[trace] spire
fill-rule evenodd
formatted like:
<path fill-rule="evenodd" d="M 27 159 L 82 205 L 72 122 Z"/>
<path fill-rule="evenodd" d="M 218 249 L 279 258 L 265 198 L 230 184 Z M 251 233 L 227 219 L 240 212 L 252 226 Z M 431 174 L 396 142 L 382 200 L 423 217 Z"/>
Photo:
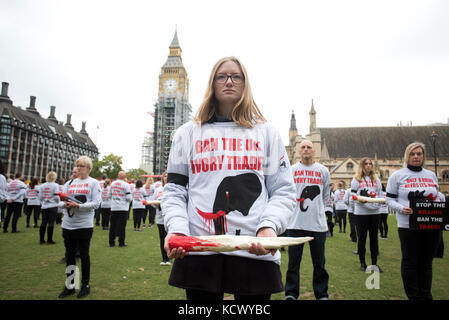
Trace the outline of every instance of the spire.
<path fill-rule="evenodd" d="M 179 43 L 177 32 L 177 27 L 176 25 L 175 33 L 172 41 L 169 47 L 169 57 L 177 57 L 177 59 L 180 59 L 181 57 L 182 51 L 180 46 Z"/>
<path fill-rule="evenodd" d="M 297 130 L 296 125 L 296 121 L 295 117 L 294 110 L 292 110 L 291 121 L 290 126 L 290 130 Z"/>
<path fill-rule="evenodd" d="M 310 133 L 315 132 L 317 127 L 316 126 L 316 112 L 314 108 L 313 98 L 312 100 L 312 104 L 311 109 L 309 113 L 310 119 L 309 127 L 309 131 Z"/>
<path fill-rule="evenodd" d="M 178 38 L 177 33 L 177 25 L 176 27 L 174 37 L 169 47 L 172 48 L 178 48 L 180 47 Z"/>
<path fill-rule="evenodd" d="M 308 113 L 311 114 L 316 114 L 316 112 L 314 108 L 314 105 L 313 100 L 312 98 L 312 103 L 310 112 Z"/>

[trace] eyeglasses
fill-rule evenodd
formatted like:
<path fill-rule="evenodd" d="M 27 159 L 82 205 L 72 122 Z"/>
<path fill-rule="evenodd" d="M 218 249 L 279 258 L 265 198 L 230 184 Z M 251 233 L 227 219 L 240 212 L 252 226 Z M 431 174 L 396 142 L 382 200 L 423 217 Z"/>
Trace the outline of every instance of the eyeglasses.
<path fill-rule="evenodd" d="M 218 74 L 215 78 L 215 82 L 221 84 L 223 84 L 227 82 L 228 78 L 230 78 L 234 85 L 235 84 L 239 84 L 243 83 L 244 79 L 243 75 L 238 74 L 228 75 L 222 74 Z"/>

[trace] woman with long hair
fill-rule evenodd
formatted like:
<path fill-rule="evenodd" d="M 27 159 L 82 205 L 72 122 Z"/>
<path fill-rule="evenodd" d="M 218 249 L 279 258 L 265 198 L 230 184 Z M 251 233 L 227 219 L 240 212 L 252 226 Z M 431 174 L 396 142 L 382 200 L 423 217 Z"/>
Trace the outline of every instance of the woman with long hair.
<path fill-rule="evenodd" d="M 438 180 L 435 174 L 431 171 L 424 168 L 426 153 L 425 145 L 419 142 L 410 143 L 406 148 L 404 158 L 404 168 L 396 171 L 389 177 L 386 190 L 387 193 L 386 198 L 387 205 L 396 212 L 397 224 L 402 256 L 401 263 L 401 274 L 406 295 L 411 300 L 421 300 L 432 299 L 431 289 L 432 281 L 432 263 L 440 241 L 441 235 L 441 230 L 415 230 L 410 228 L 410 216 L 413 212 L 411 203 L 415 200 L 427 201 L 431 202 L 436 200 L 439 189 Z M 414 183 L 414 181 L 422 181 L 422 183 Z"/>
<path fill-rule="evenodd" d="M 371 203 L 360 201 L 355 201 L 354 206 L 354 215 L 357 224 L 358 242 L 358 246 L 357 250 L 359 255 L 360 267 L 361 271 L 366 271 L 367 266 L 365 258 L 367 234 L 369 234 L 371 260 L 371 265 L 376 268 L 381 272 L 383 271 L 377 264 L 379 250 L 378 245 L 378 232 L 380 219 L 379 212 L 379 205 L 376 203 Z M 372 160 L 368 157 L 365 157 L 360 160 L 358 170 L 356 176 L 352 179 L 351 186 L 351 192 L 356 195 L 374 198 L 379 198 L 382 194 L 382 186 L 374 171 Z"/>
<path fill-rule="evenodd" d="M 194 119 L 180 127 L 174 135 L 167 168 L 168 176 L 163 192 L 161 206 L 167 233 L 165 247 L 169 258 L 175 258 L 168 284 L 186 289 L 186 299 L 207 299 L 222 300 L 225 292 L 233 294 L 236 300 L 246 298 L 269 299 L 272 293 L 284 291 L 280 269 L 280 252 L 274 249 L 267 250 L 259 243 L 253 243 L 247 251 L 239 250 L 224 254 L 207 252 L 187 253 L 182 247 L 169 249 L 169 242 L 172 235 L 189 236 L 224 234 L 264 237 L 275 237 L 285 231 L 296 206 L 294 183 L 289 161 L 280 135 L 274 127 L 268 125 L 253 98 L 247 71 L 239 59 L 235 57 L 224 57 L 213 66 L 204 98 Z"/>

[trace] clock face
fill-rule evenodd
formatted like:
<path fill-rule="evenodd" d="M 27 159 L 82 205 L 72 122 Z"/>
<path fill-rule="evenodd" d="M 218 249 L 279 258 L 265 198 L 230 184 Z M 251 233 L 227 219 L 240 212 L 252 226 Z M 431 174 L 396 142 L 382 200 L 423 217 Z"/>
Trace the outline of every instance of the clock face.
<path fill-rule="evenodd" d="M 176 90 L 177 86 L 177 81 L 174 79 L 167 79 L 164 83 L 164 87 L 167 92 L 172 92 Z"/>

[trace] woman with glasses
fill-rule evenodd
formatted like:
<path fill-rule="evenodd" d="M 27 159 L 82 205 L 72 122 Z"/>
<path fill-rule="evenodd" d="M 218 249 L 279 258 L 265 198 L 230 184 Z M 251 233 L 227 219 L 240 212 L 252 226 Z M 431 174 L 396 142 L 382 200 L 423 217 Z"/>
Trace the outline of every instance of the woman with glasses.
<path fill-rule="evenodd" d="M 414 142 L 406 147 L 404 158 L 404 168 L 396 171 L 392 174 L 388 180 L 386 191 L 387 192 L 386 201 L 388 206 L 396 212 L 397 224 L 402 256 L 401 263 L 401 274 L 406 295 L 411 300 L 423 300 L 432 299 L 431 289 L 432 279 L 432 262 L 440 241 L 441 235 L 441 230 L 416 230 L 410 229 L 409 217 L 413 212 L 410 202 L 418 199 L 430 201 L 437 201 L 439 187 L 437 178 L 433 172 L 424 168 L 425 158 L 426 152 L 424 143 Z M 414 183 L 417 181 L 426 181 L 421 183 Z"/>
<path fill-rule="evenodd" d="M 369 234 L 371 261 L 371 265 L 375 268 L 377 267 L 379 272 L 383 271 L 377 264 L 377 260 L 379 252 L 378 245 L 378 232 L 380 220 L 379 209 L 379 204 L 375 203 L 371 203 L 364 201 L 354 201 L 354 215 L 357 224 L 358 246 L 357 250 L 359 255 L 360 267 L 361 271 L 366 271 L 367 266 L 365 258 L 367 234 Z M 380 181 L 376 176 L 374 172 L 372 160 L 367 157 L 360 159 L 357 175 L 352 179 L 351 186 L 351 192 L 359 196 L 374 198 L 380 198 L 382 195 L 382 186 Z"/>
<path fill-rule="evenodd" d="M 165 248 L 169 258 L 175 258 L 169 281 L 170 285 L 186 289 L 186 299 L 205 299 L 222 300 L 225 293 L 234 294 L 235 299 L 269 299 L 272 293 L 283 291 L 280 269 L 280 252 L 274 249 L 268 251 L 259 243 L 253 243 L 247 251 L 241 250 L 226 253 L 192 252 L 187 254 L 182 247 L 169 249 L 169 238 L 174 235 L 191 236 L 222 234 L 264 237 L 276 237 L 284 232 L 296 205 L 294 184 L 289 161 L 281 137 L 275 128 L 267 124 L 253 98 L 247 72 L 240 60 L 234 57 L 225 57 L 215 64 L 210 75 L 206 93 L 195 118 L 178 129 L 173 140 L 168 163 L 168 180 L 165 186 L 161 206 L 168 234 L 165 240 Z"/>
<path fill-rule="evenodd" d="M 92 166 L 92 160 L 86 156 L 82 156 L 75 161 L 78 172 L 78 177 L 72 181 L 64 191 L 75 200 L 64 200 L 61 205 L 65 207 L 62 225 L 62 233 L 66 250 L 67 277 L 70 277 L 69 267 L 76 266 L 76 252 L 78 247 L 81 260 L 81 281 L 82 285 L 77 297 L 82 298 L 90 294 L 90 288 L 89 284 L 90 278 L 90 260 L 89 249 L 94 227 L 93 222 L 95 211 L 100 205 L 101 197 L 101 191 L 99 181 L 89 176 Z M 59 298 L 63 298 L 67 296 L 75 293 L 74 284 L 66 283 L 62 292 L 60 293 Z"/>

